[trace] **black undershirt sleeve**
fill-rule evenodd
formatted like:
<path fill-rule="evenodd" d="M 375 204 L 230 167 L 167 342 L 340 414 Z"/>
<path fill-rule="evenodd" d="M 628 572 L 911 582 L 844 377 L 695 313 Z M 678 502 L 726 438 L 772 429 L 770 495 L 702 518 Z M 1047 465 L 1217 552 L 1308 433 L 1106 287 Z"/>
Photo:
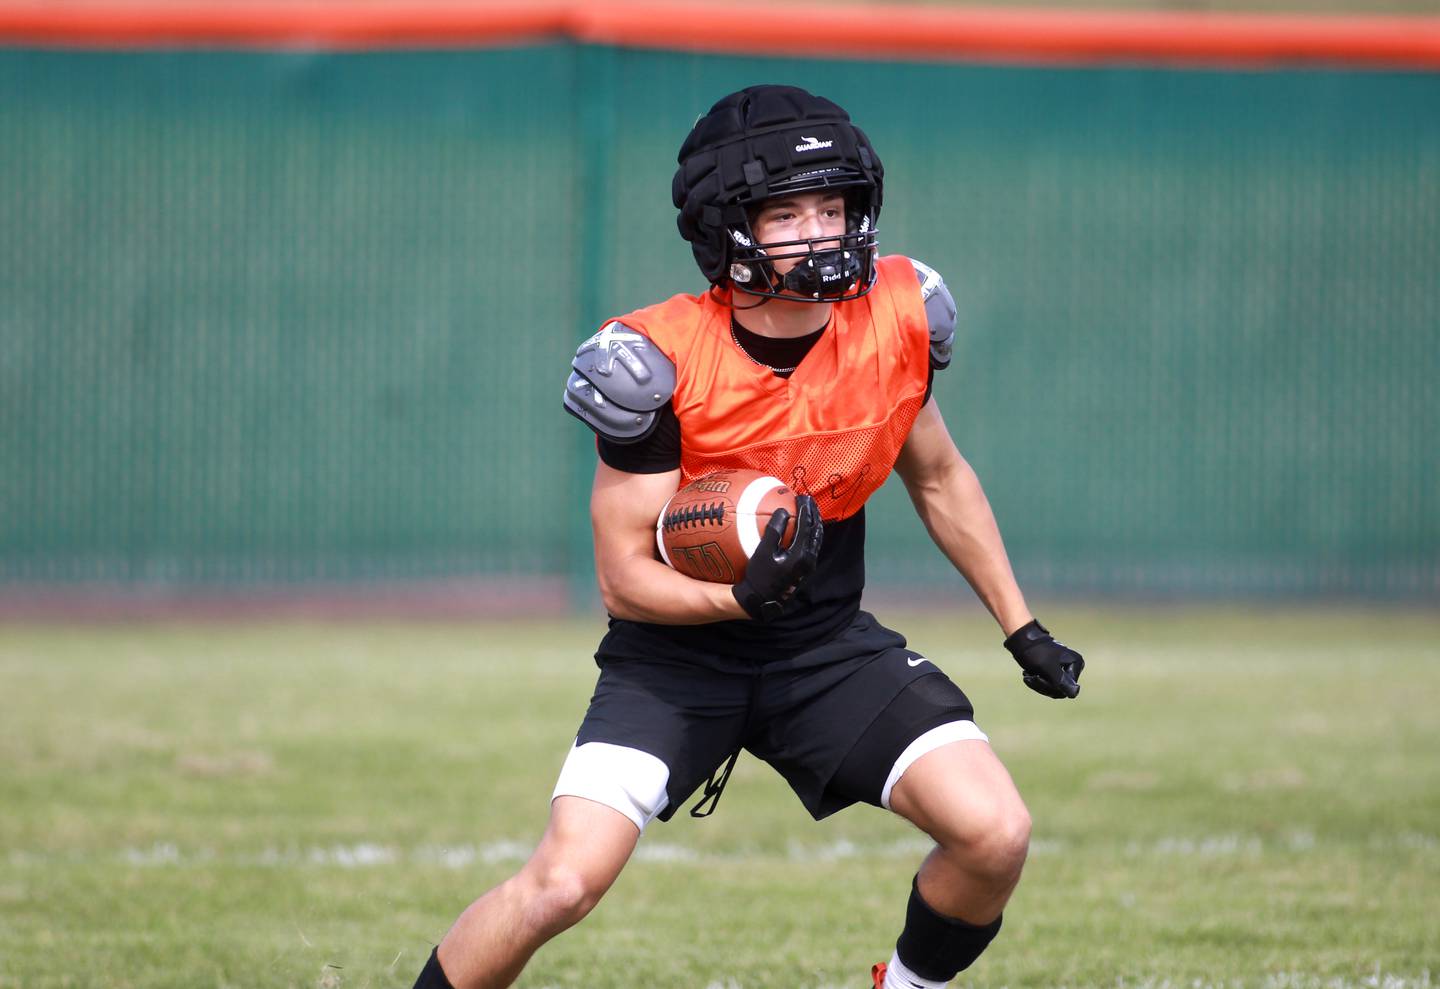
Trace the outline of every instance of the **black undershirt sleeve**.
<path fill-rule="evenodd" d="M 633 443 L 616 443 L 597 435 L 597 450 L 602 461 L 608 466 L 627 473 L 642 474 L 664 473 L 679 468 L 681 459 L 680 426 L 672 407 L 668 402 L 657 411 L 657 422 L 652 432 L 643 440 Z"/>

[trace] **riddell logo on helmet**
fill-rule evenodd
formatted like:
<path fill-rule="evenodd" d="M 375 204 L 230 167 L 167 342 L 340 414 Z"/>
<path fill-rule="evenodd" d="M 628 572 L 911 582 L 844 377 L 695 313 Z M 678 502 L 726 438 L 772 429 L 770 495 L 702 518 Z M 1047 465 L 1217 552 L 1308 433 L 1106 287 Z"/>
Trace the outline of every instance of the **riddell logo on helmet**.
<path fill-rule="evenodd" d="M 817 138 L 804 135 L 800 135 L 803 143 L 795 145 L 795 152 L 801 152 L 828 149 L 833 146 L 834 141 L 821 141 Z"/>

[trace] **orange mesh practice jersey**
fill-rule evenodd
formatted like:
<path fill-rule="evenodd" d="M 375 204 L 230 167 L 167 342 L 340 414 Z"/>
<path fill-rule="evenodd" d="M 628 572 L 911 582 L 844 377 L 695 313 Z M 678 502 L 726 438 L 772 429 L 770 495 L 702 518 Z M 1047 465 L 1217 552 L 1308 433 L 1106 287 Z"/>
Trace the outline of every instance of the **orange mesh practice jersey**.
<path fill-rule="evenodd" d="M 798 492 L 814 495 L 826 521 L 852 517 L 885 481 L 923 403 L 929 373 L 929 329 L 917 278 L 909 258 L 893 256 L 880 259 L 876 286 L 861 299 L 833 304 L 830 326 L 788 379 L 779 377 L 744 353 L 731 332 L 732 310 L 723 297 L 681 295 L 620 317 L 620 321 L 650 338 L 677 366 L 677 380 L 672 405 L 680 425 L 682 485 L 720 468 L 751 468 L 775 475 Z"/>

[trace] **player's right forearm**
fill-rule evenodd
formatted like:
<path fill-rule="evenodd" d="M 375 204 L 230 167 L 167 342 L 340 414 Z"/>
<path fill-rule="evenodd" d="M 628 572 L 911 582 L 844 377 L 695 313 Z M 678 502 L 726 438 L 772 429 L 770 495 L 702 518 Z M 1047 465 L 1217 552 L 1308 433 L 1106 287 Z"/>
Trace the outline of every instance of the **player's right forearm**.
<path fill-rule="evenodd" d="M 689 625 L 748 618 L 728 585 L 696 580 L 681 574 L 657 560 L 636 557 L 597 568 L 602 599 L 608 613 L 615 618 L 661 624 Z"/>

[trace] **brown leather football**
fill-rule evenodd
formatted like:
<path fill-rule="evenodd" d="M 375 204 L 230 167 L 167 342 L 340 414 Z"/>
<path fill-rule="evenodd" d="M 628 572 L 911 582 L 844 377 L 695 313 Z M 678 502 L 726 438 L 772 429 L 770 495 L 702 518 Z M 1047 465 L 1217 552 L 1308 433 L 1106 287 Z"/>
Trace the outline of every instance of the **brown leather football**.
<path fill-rule="evenodd" d="M 781 543 L 787 546 L 795 534 L 796 495 L 780 480 L 756 470 L 732 469 L 713 472 L 698 478 L 680 490 L 666 503 L 657 521 L 656 534 L 661 558 L 676 570 L 695 579 L 734 585 L 743 578 L 750 556 L 754 553 L 775 510 L 785 508 L 792 516 Z"/>

